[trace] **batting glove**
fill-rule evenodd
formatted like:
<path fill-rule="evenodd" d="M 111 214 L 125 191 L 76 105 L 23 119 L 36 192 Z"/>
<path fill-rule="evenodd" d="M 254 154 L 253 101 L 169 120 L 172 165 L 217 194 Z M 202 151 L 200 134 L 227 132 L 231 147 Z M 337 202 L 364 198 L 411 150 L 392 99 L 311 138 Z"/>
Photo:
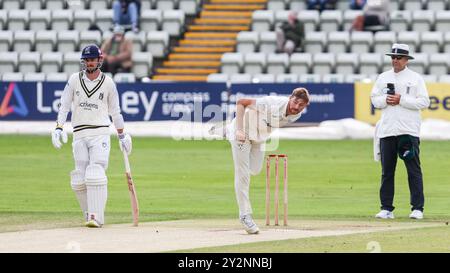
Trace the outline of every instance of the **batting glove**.
<path fill-rule="evenodd" d="M 58 149 L 60 149 L 61 148 L 63 144 L 61 143 L 67 143 L 68 138 L 67 134 L 63 129 L 62 127 L 58 127 L 58 125 L 52 133 L 52 142 L 54 147 Z"/>
<path fill-rule="evenodd" d="M 119 141 L 119 146 L 121 151 L 125 151 L 129 156 L 131 154 L 132 146 L 132 140 L 130 135 L 122 133 L 118 135 Z"/>

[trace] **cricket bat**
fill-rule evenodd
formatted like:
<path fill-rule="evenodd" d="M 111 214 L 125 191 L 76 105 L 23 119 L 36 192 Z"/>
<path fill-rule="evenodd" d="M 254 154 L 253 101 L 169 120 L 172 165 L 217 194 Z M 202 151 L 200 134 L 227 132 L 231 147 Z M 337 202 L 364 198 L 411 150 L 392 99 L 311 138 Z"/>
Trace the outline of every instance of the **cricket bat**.
<path fill-rule="evenodd" d="M 133 223 L 134 226 L 138 226 L 139 212 L 139 208 L 138 201 L 135 188 L 134 183 L 132 179 L 129 161 L 128 156 L 125 150 L 123 152 L 126 175 L 127 181 L 130 197 L 131 205 L 132 209 Z"/>

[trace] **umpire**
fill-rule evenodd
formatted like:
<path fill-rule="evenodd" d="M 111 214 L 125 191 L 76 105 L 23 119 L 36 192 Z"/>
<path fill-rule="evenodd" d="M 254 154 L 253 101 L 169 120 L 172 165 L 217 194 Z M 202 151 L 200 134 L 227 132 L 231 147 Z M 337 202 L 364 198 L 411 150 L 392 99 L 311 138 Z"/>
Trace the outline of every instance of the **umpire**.
<path fill-rule="evenodd" d="M 404 161 L 407 170 L 410 193 L 411 213 L 409 217 L 415 219 L 422 219 L 424 206 L 423 182 L 419 154 L 421 118 L 420 110 L 428 108 L 430 101 L 424 80 L 419 74 L 411 70 L 407 66 L 408 61 L 414 58 L 409 53 L 409 46 L 405 44 L 393 44 L 391 52 L 386 54 L 391 57 L 393 68 L 379 75 L 371 92 L 371 101 L 374 107 L 382 110 L 382 116 L 377 125 L 375 138 L 379 139 L 382 170 L 380 194 L 381 210 L 375 218 L 394 219 L 393 209 L 394 189 L 394 180 L 397 161 L 397 156 Z"/>

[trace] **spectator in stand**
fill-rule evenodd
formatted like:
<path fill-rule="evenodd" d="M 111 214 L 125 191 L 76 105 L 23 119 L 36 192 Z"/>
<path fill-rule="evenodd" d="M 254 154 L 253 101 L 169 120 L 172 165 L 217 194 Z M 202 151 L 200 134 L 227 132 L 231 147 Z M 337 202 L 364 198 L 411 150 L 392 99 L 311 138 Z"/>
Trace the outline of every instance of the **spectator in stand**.
<path fill-rule="evenodd" d="M 350 0 L 349 3 L 350 9 L 355 10 L 362 10 L 366 3 L 366 0 Z"/>
<path fill-rule="evenodd" d="M 304 39 L 305 34 L 304 25 L 298 20 L 297 16 L 297 12 L 291 11 L 288 16 L 288 22 L 283 22 L 281 26 L 276 30 L 277 38 L 277 52 L 284 52 L 290 55 L 294 52 L 296 48 L 301 47 Z"/>
<path fill-rule="evenodd" d="M 337 0 L 307 0 L 307 9 L 312 10 L 317 10 L 320 12 L 324 10 L 332 10 L 336 9 L 336 4 Z"/>
<path fill-rule="evenodd" d="M 367 0 L 367 2 L 364 6 L 363 11 L 363 15 L 357 16 L 353 22 L 351 30 L 356 31 L 376 31 L 383 30 L 387 29 L 388 18 L 389 14 L 389 1 L 385 0 Z"/>
<path fill-rule="evenodd" d="M 132 31 L 137 33 L 139 30 L 139 23 L 140 7 L 141 5 L 140 0 L 115 0 L 113 4 L 113 20 L 114 26 L 119 25 L 126 26 L 130 26 Z"/>
<path fill-rule="evenodd" d="M 124 37 L 124 29 L 121 25 L 114 26 L 113 36 L 104 42 L 101 48 L 103 55 L 104 59 L 103 64 L 103 72 L 109 72 L 113 74 L 120 72 L 125 72 L 123 73 L 131 72 L 132 62 L 132 42 Z"/>

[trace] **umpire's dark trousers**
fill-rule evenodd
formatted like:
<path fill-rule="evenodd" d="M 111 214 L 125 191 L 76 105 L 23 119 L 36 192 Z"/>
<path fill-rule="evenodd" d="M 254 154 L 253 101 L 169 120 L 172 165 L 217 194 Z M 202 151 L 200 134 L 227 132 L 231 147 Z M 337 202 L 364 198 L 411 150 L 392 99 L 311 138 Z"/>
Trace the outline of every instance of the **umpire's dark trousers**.
<path fill-rule="evenodd" d="M 380 193 L 381 209 L 384 210 L 393 211 L 395 207 L 393 206 L 394 192 L 394 180 L 398 154 L 398 137 L 394 136 L 380 139 L 380 145 L 382 169 L 382 173 Z M 419 156 L 419 147 L 420 141 L 418 137 L 412 137 L 412 140 L 415 152 L 414 158 L 409 160 L 405 160 L 404 163 L 407 169 L 409 187 L 410 191 L 410 203 L 412 207 L 412 210 L 418 210 L 423 211 L 424 203 L 423 182 Z"/>

